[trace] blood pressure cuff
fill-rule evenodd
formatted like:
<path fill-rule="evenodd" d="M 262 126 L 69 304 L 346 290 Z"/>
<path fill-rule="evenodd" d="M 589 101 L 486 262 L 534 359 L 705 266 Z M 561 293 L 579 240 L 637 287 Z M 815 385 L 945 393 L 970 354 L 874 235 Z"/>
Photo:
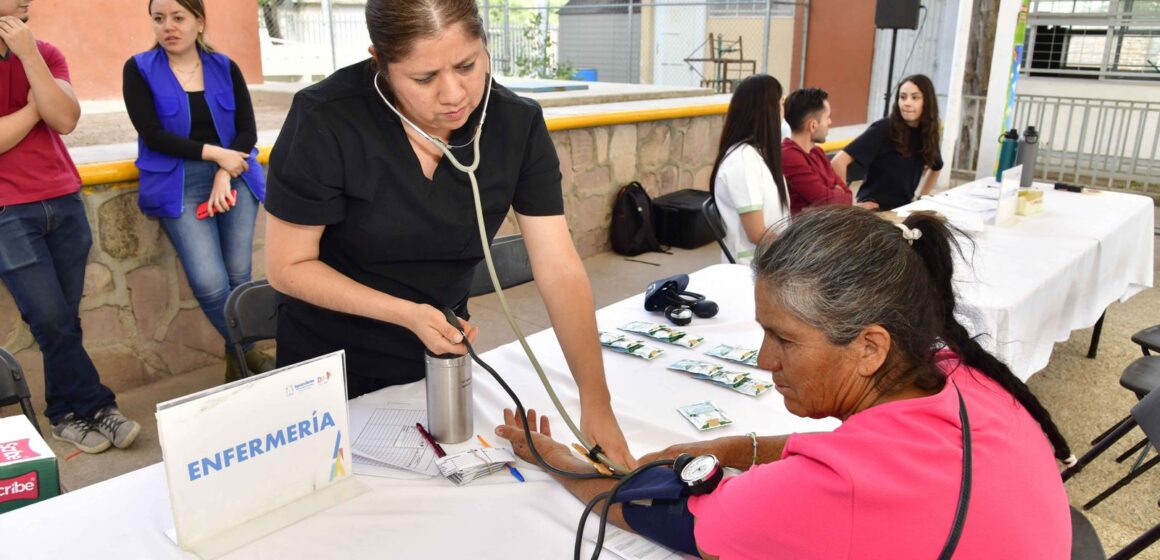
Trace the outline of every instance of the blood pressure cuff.
<path fill-rule="evenodd" d="M 623 503 L 622 510 L 625 521 L 635 532 L 666 547 L 694 556 L 699 556 L 694 534 L 694 517 L 688 509 L 688 487 L 680 481 L 676 473 L 670 468 L 657 467 L 640 473 L 623 483 L 617 493 L 614 502 Z M 631 503 L 635 501 L 651 499 L 651 505 L 645 506 Z"/>

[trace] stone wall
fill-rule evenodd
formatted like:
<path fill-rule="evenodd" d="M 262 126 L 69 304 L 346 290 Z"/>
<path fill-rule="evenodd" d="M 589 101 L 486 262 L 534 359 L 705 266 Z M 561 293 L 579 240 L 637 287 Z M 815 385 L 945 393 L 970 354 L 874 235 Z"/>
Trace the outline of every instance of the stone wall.
<path fill-rule="evenodd" d="M 222 363 L 224 344 L 197 306 L 174 250 L 157 222 L 139 212 L 135 182 L 86 186 L 84 199 L 93 233 L 93 247 L 89 255 L 81 311 L 86 346 L 107 386 L 118 392 L 209 365 Z M 582 258 L 609 250 L 608 234 L 612 206 L 618 187 L 636 179 L 654 197 L 685 188 L 706 189 L 724 116 L 711 116 L 552 132 L 563 174 L 565 208 L 573 239 Z M 7 290 L 0 284 L 0 345 L 14 353 L 27 374 L 37 400 L 44 394 L 41 357 Z M 264 276 L 264 211 L 260 211 L 255 234 L 254 278 Z M 516 231 L 512 215 L 500 233 Z"/>
<path fill-rule="evenodd" d="M 609 226 L 613 203 L 619 187 L 635 180 L 653 197 L 688 188 L 707 190 L 717 145 L 724 120 L 724 116 L 710 116 L 551 132 L 561 162 L 566 212 L 573 239 L 581 256 L 586 257 L 609 250 Z"/>

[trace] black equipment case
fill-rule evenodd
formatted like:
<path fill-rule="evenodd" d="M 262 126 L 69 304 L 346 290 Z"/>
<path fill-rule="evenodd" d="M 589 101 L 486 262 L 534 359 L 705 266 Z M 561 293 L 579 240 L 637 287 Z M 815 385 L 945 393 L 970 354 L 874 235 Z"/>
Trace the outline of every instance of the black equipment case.
<path fill-rule="evenodd" d="M 707 191 L 684 189 L 653 199 L 653 210 L 654 228 L 659 242 L 663 245 L 678 247 L 686 249 L 693 249 L 714 241 L 714 236 L 702 214 L 702 204 L 711 195 Z"/>

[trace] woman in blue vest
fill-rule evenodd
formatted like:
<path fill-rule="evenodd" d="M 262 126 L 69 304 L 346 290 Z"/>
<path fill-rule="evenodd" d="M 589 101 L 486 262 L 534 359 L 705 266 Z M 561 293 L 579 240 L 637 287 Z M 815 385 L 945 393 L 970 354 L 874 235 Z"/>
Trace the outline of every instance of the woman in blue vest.
<path fill-rule="evenodd" d="M 205 40 L 206 15 L 203 0 L 152 0 L 148 6 L 156 41 L 154 48 L 131 57 L 124 66 L 123 81 L 124 97 L 132 123 L 139 133 L 137 166 L 140 172 L 139 208 L 147 215 L 158 219 L 176 249 L 201 308 L 218 332 L 228 341 L 224 307 L 231 290 L 251 279 L 253 229 L 259 205 L 265 195 L 265 178 L 256 157 L 256 129 L 253 108 L 244 79 L 237 65 L 210 47 Z M 251 370 L 260 371 L 272 368 L 272 359 L 252 349 L 245 354 Z M 240 369 L 228 347 L 226 381 L 237 379 Z"/>

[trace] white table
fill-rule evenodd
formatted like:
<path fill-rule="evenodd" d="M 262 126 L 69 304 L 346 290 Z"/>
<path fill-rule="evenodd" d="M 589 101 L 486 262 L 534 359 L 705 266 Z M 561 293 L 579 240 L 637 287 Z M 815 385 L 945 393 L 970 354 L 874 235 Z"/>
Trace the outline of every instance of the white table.
<path fill-rule="evenodd" d="M 1103 191 L 1080 193 L 1053 190 L 1050 185 L 1037 183 L 1032 186 L 1044 191 L 1044 212 L 1034 216 L 1019 216 L 1008 226 L 984 226 L 971 233 L 975 246 L 966 245 L 965 262 L 956 263 L 955 281 L 968 329 L 974 334 L 984 334 L 983 345 L 1006 362 L 1017 376 L 1025 380 L 1048 364 L 1055 342 L 1067 340 L 1073 330 L 1095 325 L 1110 304 L 1127 299 L 1153 285 L 1154 210 L 1151 197 Z M 969 183 L 896 210 L 900 213 L 923 208 L 940 209 L 942 201 L 964 196 L 988 179 Z"/>
<path fill-rule="evenodd" d="M 519 464 L 528 482 L 520 484 L 504 471 L 459 488 L 442 479 L 404 480 L 359 476 L 372 491 L 238 549 L 226 558 L 571 558 L 574 533 L 583 505 L 536 467 Z M 837 426 L 837 420 L 814 421 L 793 416 L 784 409 L 780 395 L 772 390 L 755 399 L 663 368 L 684 357 L 719 362 L 702 354 L 720 342 L 759 347 L 761 332 L 754 321 L 751 273 L 740 265 L 716 265 L 693 274 L 690 288 L 720 303 L 721 313 L 713 319 L 698 319 L 686 330 L 707 340 L 695 350 L 656 342 L 666 353 L 652 362 L 605 350 L 604 359 L 614 407 L 634 452 L 639 455 L 674 443 L 730 435 L 830 430 Z M 17 558 L 71 558 L 162 559 L 187 557 L 162 534 L 172 524 L 164 472 L 159 464 L 0 516 L 1 554 Z M 544 391 L 515 342 L 488 352 L 482 357 L 505 377 L 527 407 L 548 411 L 553 420 L 557 418 Z M 528 337 L 566 407 L 579 419 L 578 395 L 551 331 Z M 488 373 L 476 366 L 474 386 L 476 407 L 475 430 L 497 444 L 492 428 L 501 420 L 501 408 L 513 406 Z M 675 411 L 676 406 L 713 399 L 736 423 L 700 434 Z M 635 296 L 598 311 L 599 328 L 607 331 L 636 318 L 663 321 L 663 316 L 643 311 L 643 296 Z M 378 403 L 424 403 L 423 383 L 389 388 L 364 397 Z M 554 424 L 557 439 L 572 441 L 564 424 Z M 751 371 L 767 381 L 770 374 L 737 365 L 734 369 Z M 589 522 L 588 548 L 596 535 Z"/>

